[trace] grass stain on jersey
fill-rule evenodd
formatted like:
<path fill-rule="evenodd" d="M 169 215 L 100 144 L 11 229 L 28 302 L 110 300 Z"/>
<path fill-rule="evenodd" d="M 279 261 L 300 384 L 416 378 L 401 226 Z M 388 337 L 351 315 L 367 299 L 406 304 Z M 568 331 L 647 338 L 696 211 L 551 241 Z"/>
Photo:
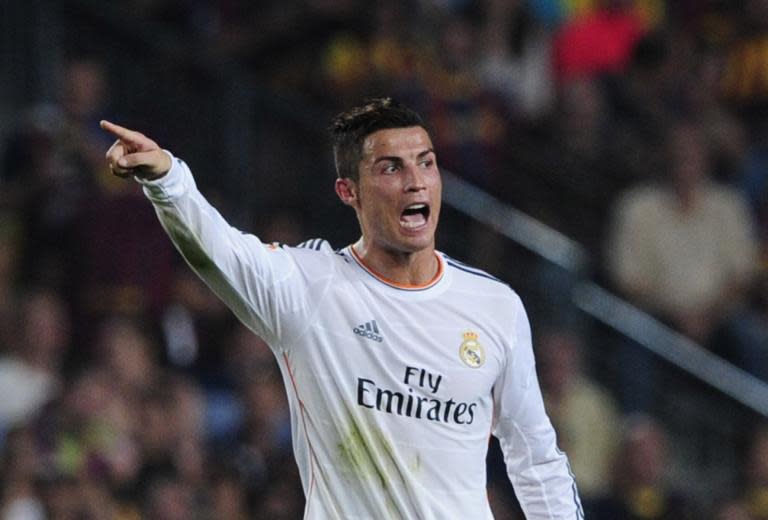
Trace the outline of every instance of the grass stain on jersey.
<path fill-rule="evenodd" d="M 388 479 L 387 472 L 384 468 L 380 468 L 377 460 L 383 459 L 376 454 L 387 454 L 386 459 L 392 459 L 392 448 L 389 442 L 383 434 L 377 430 L 366 435 L 362 432 L 359 424 L 351 419 L 349 430 L 338 446 L 341 458 L 347 468 L 358 477 L 377 477 L 380 481 L 382 488 L 387 489 L 388 485 Z"/>
<path fill-rule="evenodd" d="M 420 471 L 421 467 L 421 455 L 417 453 L 415 458 L 410 465 L 410 469 L 415 472 L 416 472 Z"/>
<path fill-rule="evenodd" d="M 392 495 L 390 480 L 393 476 L 398 476 L 402 479 L 401 471 L 397 466 L 393 448 L 388 438 L 378 429 L 374 427 L 363 428 L 351 415 L 349 421 L 350 427 L 338 445 L 340 459 L 348 472 L 358 479 L 363 480 L 375 479 L 380 485 L 388 507 L 394 518 L 403 517 Z"/>
<path fill-rule="evenodd" d="M 225 274 L 218 267 L 204 247 L 201 241 L 181 219 L 170 210 L 162 206 L 157 206 L 156 210 L 160 216 L 161 223 L 177 249 L 182 255 L 192 270 L 205 281 L 218 297 L 226 303 L 240 320 L 247 322 L 253 314 Z"/>
<path fill-rule="evenodd" d="M 164 212 L 164 218 L 162 222 L 173 242 L 179 250 L 184 258 L 194 270 L 203 274 L 216 270 L 215 264 L 205 251 L 198 240 L 177 216 L 170 212 Z"/>

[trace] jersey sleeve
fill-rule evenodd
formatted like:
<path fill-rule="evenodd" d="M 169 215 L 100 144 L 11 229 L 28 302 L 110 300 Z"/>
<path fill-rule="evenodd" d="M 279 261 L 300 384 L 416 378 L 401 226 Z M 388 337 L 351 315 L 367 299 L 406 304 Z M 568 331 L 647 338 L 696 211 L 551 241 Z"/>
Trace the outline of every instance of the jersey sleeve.
<path fill-rule="evenodd" d="M 566 455 L 557 448 L 555 432 L 545 410 L 535 368 L 530 329 L 525 311 L 519 298 L 515 297 L 514 326 L 509 340 L 505 366 L 493 389 L 494 407 L 494 421 L 493 434 L 498 438 L 503 453 L 508 475 L 523 510 L 528 520 L 561 519 L 574 520 L 584 518 L 575 482 Z"/>
<path fill-rule="evenodd" d="M 172 166 L 168 173 L 159 179 L 151 181 L 137 179 L 143 186 L 144 193 L 152 203 L 163 227 L 188 264 L 228 306 L 242 322 L 272 345 L 284 344 L 292 328 L 284 326 L 287 316 L 299 313 L 306 308 L 306 283 L 300 276 L 296 276 L 297 267 L 294 259 L 287 249 L 262 243 L 256 236 L 244 233 L 229 225 L 217 210 L 213 208 L 198 190 L 190 169 L 182 160 L 172 156 Z"/>

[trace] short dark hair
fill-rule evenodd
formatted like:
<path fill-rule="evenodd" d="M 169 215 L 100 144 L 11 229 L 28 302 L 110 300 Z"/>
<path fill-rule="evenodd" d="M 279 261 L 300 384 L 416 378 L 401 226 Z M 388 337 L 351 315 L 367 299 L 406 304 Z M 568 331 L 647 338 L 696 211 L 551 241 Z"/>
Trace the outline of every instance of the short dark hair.
<path fill-rule="evenodd" d="M 359 181 L 359 166 L 363 154 L 362 145 L 367 136 L 379 130 L 395 128 L 404 128 L 418 126 L 426 128 L 420 115 L 411 109 L 389 97 L 367 99 L 363 104 L 338 115 L 334 118 L 331 127 L 331 132 L 333 140 L 333 153 L 338 178 L 349 178 L 355 181 Z"/>

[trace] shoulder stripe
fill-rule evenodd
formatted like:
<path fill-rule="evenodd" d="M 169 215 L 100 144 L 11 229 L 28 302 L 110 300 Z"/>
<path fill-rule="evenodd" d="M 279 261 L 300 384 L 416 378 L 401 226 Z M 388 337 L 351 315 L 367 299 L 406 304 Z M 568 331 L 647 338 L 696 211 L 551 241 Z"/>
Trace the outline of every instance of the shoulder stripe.
<path fill-rule="evenodd" d="M 496 278 L 481 269 L 470 265 L 464 262 L 458 260 L 444 253 L 442 253 L 446 260 L 451 262 L 458 267 L 462 267 L 471 272 Z"/>
<path fill-rule="evenodd" d="M 351 260 L 349 259 L 342 249 L 337 249 L 339 250 L 335 250 L 334 253 L 342 258 L 346 263 L 350 263 Z"/>
<path fill-rule="evenodd" d="M 325 240 L 318 238 L 312 238 L 314 239 L 309 239 L 295 246 L 296 248 L 311 249 L 316 251 L 320 251 Z"/>
<path fill-rule="evenodd" d="M 502 284 L 507 286 L 509 285 L 505 282 L 483 271 L 474 269 L 466 266 L 455 261 L 451 259 L 447 259 L 446 262 L 448 265 L 464 272 L 488 279 Z"/>
<path fill-rule="evenodd" d="M 448 260 L 459 266 L 463 267 L 468 270 L 480 274 L 484 274 L 488 276 L 493 276 L 488 273 L 480 269 L 458 260 L 443 253 L 447 260 Z"/>

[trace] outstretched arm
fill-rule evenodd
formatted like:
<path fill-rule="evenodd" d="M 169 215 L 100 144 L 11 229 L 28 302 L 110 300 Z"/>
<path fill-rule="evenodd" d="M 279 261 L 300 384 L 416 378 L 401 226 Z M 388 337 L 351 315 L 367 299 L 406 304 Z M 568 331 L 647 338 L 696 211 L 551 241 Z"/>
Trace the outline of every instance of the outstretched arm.
<path fill-rule="evenodd" d="M 306 281 L 297 275 L 294 260 L 286 249 L 266 246 L 255 236 L 241 232 L 229 225 L 217 210 L 210 205 L 197 188 L 191 172 L 186 164 L 143 134 L 102 120 L 101 127 L 118 138 L 105 156 L 113 174 L 123 178 L 133 176 L 144 186 L 144 193 L 152 203 L 163 227 L 179 251 L 190 266 L 248 327 L 255 331 L 274 346 L 290 339 L 290 327 L 284 326 L 291 321 L 291 316 L 306 309 Z"/>

